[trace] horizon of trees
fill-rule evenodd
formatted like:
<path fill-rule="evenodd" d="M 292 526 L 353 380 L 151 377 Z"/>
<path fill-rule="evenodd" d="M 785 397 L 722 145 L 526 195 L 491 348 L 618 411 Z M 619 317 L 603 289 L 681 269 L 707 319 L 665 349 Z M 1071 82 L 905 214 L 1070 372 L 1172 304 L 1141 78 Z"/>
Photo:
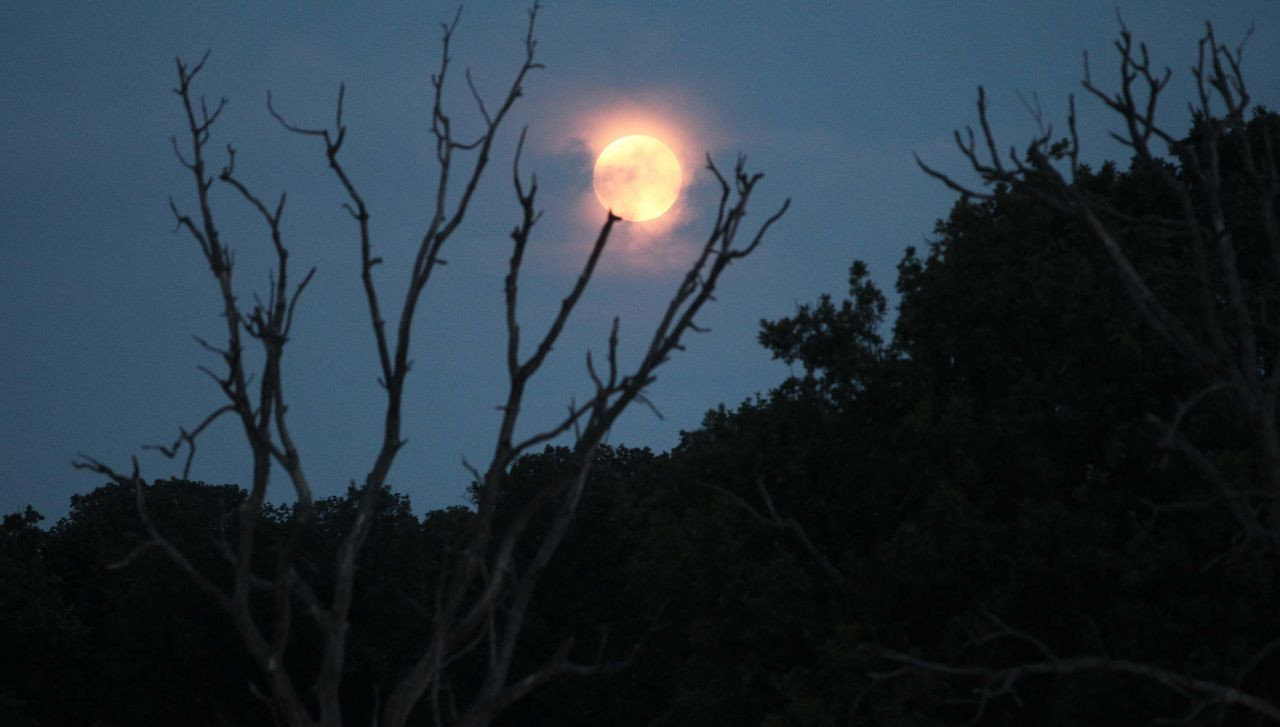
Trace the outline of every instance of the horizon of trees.
<path fill-rule="evenodd" d="M 1146 419 L 1195 388 L 1196 371 L 1139 319 L 1101 248 L 1074 219 L 1026 193 L 1003 187 L 989 201 L 959 200 L 925 252 L 908 248 L 898 267 L 899 314 L 885 339 L 886 300 L 861 262 L 851 265 L 847 298 L 823 297 L 786 318 L 761 324 L 761 344 L 804 371 L 760 398 L 713 411 L 670 452 L 601 446 L 577 518 L 532 605 L 516 662 L 525 667 L 572 633 L 572 658 L 617 664 L 606 675 L 558 680 L 513 705 L 498 724 L 964 724 L 974 716 L 972 679 L 918 671 L 897 673 L 866 645 L 992 670 L 1052 653 L 1128 659 L 1237 689 L 1273 704 L 1280 700 L 1277 610 L 1276 553 L 1239 537 L 1239 525 L 1191 464 L 1158 448 L 1160 431 Z M 154 551 L 123 570 L 107 571 L 144 538 L 128 487 L 113 483 L 72 499 L 72 513 L 46 531 L 31 510 L 4 518 L 3 706 L 32 724 L 270 724 L 259 681 L 225 621 Z M 386 491 L 358 569 L 351 659 L 341 687 L 345 714 L 368 715 L 410 655 L 406 637 L 431 619 L 432 586 L 476 512 L 462 506 L 413 515 L 407 496 Z M 1248 724 L 1259 715 L 1134 676 L 1087 672 L 1025 679 L 1013 694 L 984 701 L 981 725 L 1114 723 L 1189 716 L 1192 723 Z M 242 488 L 167 480 L 146 486 L 153 519 L 210 572 L 232 573 L 217 549 L 246 493 Z M 1248 436 L 1227 405 L 1210 403 L 1183 424 L 1216 462 L 1250 476 Z M 1165 204 L 1139 166 L 1107 165 L 1087 173 L 1080 183 L 1135 219 Z M 515 517 L 543 483 L 573 469 L 573 450 L 550 446 L 513 463 L 496 518 Z M 328 561 L 360 505 L 356 491 L 315 502 L 315 523 L 303 547 L 302 568 Z M 1128 244 L 1142 270 L 1175 270 L 1179 241 L 1133 225 Z M 463 705 L 483 684 L 483 657 L 466 655 L 448 686 L 448 697 Z M 1185 276 L 1158 275 L 1165 299 L 1192 307 Z M 291 507 L 263 506 L 268 538 L 286 536 Z M 320 642 L 308 632 L 289 654 L 300 671 Z M 996 624 L 1035 638 L 977 641 Z M 1249 129 L 1280 131 L 1280 116 L 1259 110 Z M 516 554 L 517 563 L 536 557 L 533 541 Z M 431 710 L 419 709 L 411 724 L 432 724 Z"/>

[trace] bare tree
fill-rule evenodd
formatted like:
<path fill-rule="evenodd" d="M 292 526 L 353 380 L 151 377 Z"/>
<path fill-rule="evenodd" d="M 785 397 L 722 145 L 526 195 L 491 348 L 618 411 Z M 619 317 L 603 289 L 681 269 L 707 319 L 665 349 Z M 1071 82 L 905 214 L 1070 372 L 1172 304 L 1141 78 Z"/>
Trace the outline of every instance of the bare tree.
<path fill-rule="evenodd" d="M 310 128 L 288 121 L 267 98 L 269 111 L 286 130 L 318 140 L 348 200 L 343 204 L 357 227 L 363 281 L 385 403 L 380 449 L 359 486 L 359 510 L 332 563 L 332 595 L 322 596 L 297 569 L 302 543 L 312 519 L 312 490 L 302 457 L 290 433 L 282 362 L 298 301 L 314 270 L 293 283 L 283 229 L 284 195 L 270 205 L 236 175 L 234 147 L 215 177 L 206 158 L 212 130 L 227 100 L 211 107 L 192 88 L 209 54 L 192 66 L 177 60 L 177 93 L 187 118 L 185 152 L 174 138 L 174 150 L 195 184 L 198 211 L 190 215 L 169 201 L 176 223 L 196 241 L 219 288 L 227 341 L 221 346 L 199 341 L 224 364 L 221 373 L 205 368 L 227 400 L 190 430 L 183 428 L 172 446 L 155 447 L 171 458 L 185 452 L 184 477 L 189 471 L 199 435 L 214 421 L 226 415 L 238 420 L 252 456 L 252 481 L 230 542 L 221 544 L 232 573 L 229 585 L 197 568 L 148 516 L 138 460 L 127 473 L 84 455 L 75 465 L 133 487 L 146 538 L 125 562 L 146 550 L 159 549 L 229 616 L 266 684 L 265 696 L 278 720 L 289 725 L 340 725 L 345 720 L 338 693 L 346 659 L 357 560 L 373 526 L 377 500 L 404 440 L 401 434 L 411 337 L 422 293 L 442 261 L 440 254 L 463 220 L 505 119 L 522 92 L 526 76 L 536 69 L 535 6 L 529 12 L 524 59 L 500 102 L 487 105 L 466 73 L 464 77 L 484 124 L 476 137 L 462 138 L 441 101 L 451 62 L 450 45 L 459 17 L 444 25 L 440 66 L 432 78 L 431 130 L 436 152 L 436 193 L 431 217 L 409 269 L 409 283 L 389 331 L 373 268 L 383 261 L 373 250 L 368 207 L 339 157 L 347 137 L 340 86 L 333 127 Z M 695 321 L 730 263 L 751 254 L 789 205 L 785 203 L 751 232 L 740 230 L 760 174 L 748 174 L 740 158 L 731 176 L 723 175 L 708 156 L 706 165 L 719 184 L 720 196 L 711 230 L 669 301 L 637 365 L 625 371 L 618 360 L 618 321 L 615 317 L 603 357 L 585 356 L 591 393 L 539 432 L 519 439 L 515 432 L 528 386 L 559 338 L 593 275 L 618 217 L 608 213 L 579 275 L 549 326 L 523 348 L 518 313 L 519 278 L 531 234 L 539 218 L 536 178 L 525 180 L 518 168 L 525 135 L 522 130 L 510 173 L 520 211 L 504 288 L 508 389 L 489 465 L 472 471 L 477 487 L 476 511 L 463 547 L 442 573 L 418 654 L 373 717 L 376 724 L 403 725 L 418 706 L 429 703 L 437 722 L 483 726 L 504 708 L 557 675 L 592 673 L 617 666 L 607 662 L 577 663 L 570 659 L 572 640 L 566 640 L 529 673 L 513 674 L 513 660 L 536 585 L 573 521 L 597 449 L 621 412 L 644 397 L 644 391 L 690 331 L 702 331 Z M 234 250 L 220 235 L 209 193 L 216 180 L 232 188 L 262 217 L 277 255 L 266 298 L 245 309 L 233 284 Z M 501 528 L 494 518 L 510 464 L 532 448 L 570 434 L 574 440 L 572 474 L 543 487 Z M 324 649 L 310 685 L 283 667 L 298 604 L 320 632 Z M 296 502 L 283 543 L 263 543 L 259 531 L 273 463 L 284 470 Z M 440 697 L 452 662 L 481 647 L 489 655 L 483 684 L 471 705 L 446 707 Z M 243 352 L 251 339 L 261 346 L 263 357 L 255 392 Z M 520 543 L 536 543 L 530 562 L 518 563 L 514 555 Z M 263 571 L 264 552 L 274 564 Z"/>
<path fill-rule="evenodd" d="M 1202 388 L 1178 404 L 1170 417 L 1150 416 L 1162 429 L 1162 446 L 1185 457 L 1217 491 L 1248 540 L 1280 547 L 1280 436 L 1276 410 L 1280 394 L 1280 323 L 1274 319 L 1280 296 L 1280 175 L 1269 129 L 1263 125 L 1256 140 L 1250 133 L 1247 115 L 1251 104 L 1241 65 L 1244 43 L 1234 49 L 1219 43 L 1210 24 L 1200 40 L 1197 64 L 1192 69 L 1197 97 L 1190 109 L 1197 123 L 1189 141 L 1156 122 L 1158 99 L 1172 77 L 1171 69 L 1155 70 L 1146 49 L 1123 25 L 1118 42 L 1120 89 L 1112 94 L 1093 83 L 1086 53 L 1084 89 L 1120 117 L 1123 130 L 1111 133 L 1176 203 L 1177 216 L 1137 219 L 1099 201 L 1078 183 L 1083 171 L 1072 96 L 1066 137 L 1057 141 L 1037 107 L 1031 109 L 1041 131 L 1020 154 L 1014 147 L 1005 156 L 999 149 L 987 117 L 985 91 L 978 89 L 979 134 L 969 127 L 955 134 L 956 145 L 986 185 L 1009 185 L 1032 195 L 1056 210 L 1076 217 L 1103 247 L 1139 315 L 1202 378 Z M 1156 291 L 1122 244 L 1124 227 L 1135 223 L 1154 228 L 1189 245 L 1197 315 L 1183 318 Z M 1183 433 L 1183 424 L 1195 408 L 1213 396 L 1224 396 L 1246 423 L 1258 465 L 1258 483 L 1249 483 L 1221 469 L 1205 451 Z M 1231 154 L 1243 173 L 1260 223 L 1257 232 L 1245 231 L 1245 221 L 1227 217 L 1222 154 Z M 967 196 L 990 199 L 994 194 L 967 186 L 916 159 L 926 173 Z M 1242 268 L 1248 246 L 1263 246 L 1261 280 L 1249 279 Z M 1164 143 L 1168 156 L 1152 147 Z M 1180 160 L 1180 171 L 1169 158 Z"/>
<path fill-rule="evenodd" d="M 1002 153 L 988 120 L 985 91 L 978 89 L 978 128 L 955 133 L 956 145 L 983 182 L 983 188 L 970 187 L 916 159 L 926 173 L 966 196 L 992 200 L 1003 185 L 1032 196 L 1057 211 L 1075 217 L 1101 245 L 1140 317 L 1199 375 L 1201 388 L 1176 404 L 1170 417 L 1150 415 L 1164 448 L 1183 457 L 1217 492 L 1207 503 L 1163 505 L 1175 507 L 1225 503 L 1240 529 L 1239 544 L 1256 543 L 1276 552 L 1280 545 L 1280 430 L 1276 419 L 1280 390 L 1280 327 L 1274 316 L 1280 297 L 1280 175 L 1270 129 L 1262 123 L 1251 129 L 1248 116 L 1251 101 L 1242 70 L 1243 43 L 1234 49 L 1219 43 L 1210 24 L 1206 27 L 1192 71 L 1196 94 L 1191 109 L 1195 124 L 1190 140 L 1161 126 L 1156 119 L 1158 101 L 1173 73 L 1153 68 L 1147 49 L 1123 25 L 1117 43 L 1121 88 L 1112 94 L 1093 83 L 1086 54 L 1083 88 L 1120 118 L 1122 130 L 1111 134 L 1174 202 L 1175 216 L 1132 216 L 1098 199 L 1083 183 L 1090 171 L 1082 164 L 1072 97 L 1065 138 L 1056 139 L 1037 105 L 1029 106 L 1040 131 L 1021 152 L 1015 147 Z M 1102 672 L 1141 678 L 1184 695 L 1188 701 L 1187 724 L 1217 713 L 1221 724 L 1232 707 L 1269 722 L 1280 722 L 1280 706 L 1241 687 L 1249 673 L 1274 653 L 1280 641 L 1259 633 L 1259 650 L 1241 666 L 1235 686 L 1193 677 L 1154 665 L 1104 655 L 1059 657 L 1043 642 L 987 613 L 985 628 L 969 636 L 974 651 L 996 642 L 1015 642 L 1037 654 L 1033 660 L 1002 667 L 950 664 L 878 645 L 864 644 L 862 652 L 891 666 L 870 676 L 872 685 L 912 674 L 926 674 L 969 683 L 975 712 L 971 723 L 979 723 L 993 698 L 1018 698 L 1018 683 L 1034 677 Z M 1124 245 L 1125 229 L 1136 225 L 1154 229 L 1187 246 L 1194 299 L 1190 316 L 1161 295 Z M 1188 417 L 1210 397 L 1222 397 L 1242 423 L 1257 465 L 1251 473 L 1228 470 L 1186 432 Z M 1228 161 L 1243 174 L 1246 203 L 1233 209 L 1252 209 L 1253 222 L 1231 216 L 1223 172 Z M 1262 261 L 1259 269 L 1248 269 L 1246 259 Z"/>

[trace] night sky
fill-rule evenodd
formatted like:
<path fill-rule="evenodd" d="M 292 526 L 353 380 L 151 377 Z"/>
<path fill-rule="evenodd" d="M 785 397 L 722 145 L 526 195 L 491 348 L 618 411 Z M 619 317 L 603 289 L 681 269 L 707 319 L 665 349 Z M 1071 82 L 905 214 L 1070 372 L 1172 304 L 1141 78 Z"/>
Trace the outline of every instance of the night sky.
<path fill-rule="evenodd" d="M 1017 95 L 1038 95 L 1048 118 L 1064 120 L 1067 94 L 1079 91 L 1084 50 L 1102 87 L 1115 88 L 1116 2 L 867 2 L 819 3 L 546 2 L 536 30 L 540 62 L 495 147 L 497 153 L 464 226 L 449 244 L 420 308 L 404 414 L 407 442 L 388 481 L 422 510 L 460 503 L 468 477 L 461 460 L 487 464 L 506 382 L 501 288 L 517 213 L 509 166 L 520 127 L 530 129 L 523 170 L 538 173 L 544 217 L 529 248 L 521 315 L 527 339 L 550 319 L 605 214 L 590 194 L 593 143 L 609 134 L 648 133 L 670 142 L 695 180 L 663 223 L 623 223 L 563 340 L 529 396 L 524 431 L 533 432 L 590 391 L 583 354 L 604 349 L 612 316 L 620 315 L 623 362 L 634 360 L 714 211 L 711 178 L 696 165 L 706 151 L 728 169 L 740 152 L 765 176 L 750 211 L 758 222 L 790 196 L 793 206 L 756 254 L 729 270 L 715 305 L 699 322 L 711 329 L 663 369 L 648 395 L 665 418 L 638 406 L 619 420 L 609 443 L 667 449 L 709 409 L 764 393 L 789 373 L 755 342 L 760 319 L 782 317 L 824 293 L 843 294 L 850 261 L 863 258 L 887 292 L 905 246 L 925 244 L 956 196 L 918 171 L 911 155 L 967 179 L 951 131 L 973 121 L 976 86 L 984 83 L 1002 142 L 1022 146 L 1035 128 Z M 358 237 L 318 141 L 285 133 L 266 112 L 266 90 L 290 119 L 308 127 L 331 123 L 339 82 L 347 83 L 345 164 L 369 205 L 384 309 L 394 311 L 435 193 L 428 77 L 439 65 L 439 25 L 457 6 L 439 3 L 237 6 L 153 2 L 109 4 L 4 3 L 0 17 L 0 512 L 31 504 L 51 518 L 66 514 L 69 497 L 105 481 L 69 466 L 77 450 L 123 468 L 142 444 L 167 442 L 221 403 L 219 391 L 195 367 L 221 365 L 191 339 L 225 335 L 215 283 L 192 238 L 176 232 L 166 199 L 194 213 L 193 182 L 174 158 L 168 138 L 184 129 L 173 56 L 193 61 L 213 49 L 197 90 L 230 101 L 209 145 L 210 167 L 221 168 L 227 142 L 237 147 L 237 174 L 265 199 L 289 191 L 284 227 L 295 278 L 314 264 L 318 275 L 303 297 L 285 362 L 293 431 L 317 495 L 336 494 L 367 471 L 379 439 L 383 398 L 359 275 Z M 1280 4 L 1268 2 L 1123 2 L 1118 12 L 1159 63 L 1175 69 L 1162 116 L 1169 128 L 1185 129 L 1196 43 L 1207 18 L 1233 46 L 1254 25 L 1244 58 L 1256 103 L 1280 107 Z M 496 100 L 522 60 L 525 11 L 518 3 L 467 5 L 456 35 L 447 103 L 462 130 L 479 122 L 461 73 L 468 66 L 483 95 Z M 241 303 L 264 291 L 272 258 L 265 227 L 232 189 L 218 183 L 212 200 L 223 237 L 235 250 Z M 229 417 L 203 437 L 191 477 L 211 483 L 249 483 L 247 446 Z M 1078 97 L 1085 159 L 1124 157 L 1105 133 L 1113 121 L 1097 101 Z M 180 467 L 149 451 L 141 459 L 147 479 L 173 475 Z M 289 486 L 277 476 L 271 497 L 285 499 Z"/>

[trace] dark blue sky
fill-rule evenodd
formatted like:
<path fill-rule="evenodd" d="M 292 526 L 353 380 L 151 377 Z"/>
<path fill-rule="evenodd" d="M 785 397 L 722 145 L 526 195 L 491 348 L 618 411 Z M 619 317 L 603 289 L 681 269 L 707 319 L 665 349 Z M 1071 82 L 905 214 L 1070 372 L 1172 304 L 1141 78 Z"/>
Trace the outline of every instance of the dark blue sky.
<path fill-rule="evenodd" d="M 77 450 L 123 466 L 141 443 L 166 442 L 219 404 L 219 394 L 195 366 L 215 363 L 190 338 L 220 334 L 216 289 L 192 239 L 175 233 L 165 198 L 192 209 L 191 182 L 172 156 L 167 137 L 182 129 L 173 60 L 213 50 L 199 90 L 232 102 L 214 132 L 211 163 L 220 165 L 227 142 L 237 146 L 239 175 L 266 198 L 288 189 L 285 231 L 296 272 L 314 264 L 319 270 L 301 305 L 285 367 L 294 432 L 318 495 L 334 494 L 367 470 L 378 441 L 381 395 L 359 279 L 357 237 L 317 143 L 284 133 L 265 112 L 266 89 L 294 121 L 313 126 L 330 121 L 338 82 L 347 82 L 347 167 L 370 204 L 384 300 L 398 295 L 427 216 L 433 177 L 427 79 L 438 63 L 439 25 L 456 6 L 425 2 L 335 7 L 153 2 L 109 4 L 5 3 L 0 9 L 0 504 L 3 513 L 32 504 L 52 518 L 66 513 L 69 497 L 103 482 L 68 465 Z M 525 169 L 538 172 L 546 215 L 531 246 L 522 316 L 527 331 L 549 319 L 599 221 L 589 196 L 592 137 L 634 124 L 671 133 L 688 159 L 709 151 L 726 167 L 740 151 L 765 175 L 754 210 L 757 218 L 789 195 L 793 208 L 756 255 L 730 270 L 703 334 L 663 371 L 649 393 L 665 420 L 640 407 L 622 418 L 610 442 L 667 449 L 710 408 L 769 390 L 788 373 L 754 342 L 759 319 L 781 317 L 824 292 L 843 293 L 849 262 L 864 258 L 887 291 L 904 247 L 924 243 L 955 197 L 915 169 L 913 151 L 946 171 L 964 172 L 949 134 L 972 119 L 976 85 L 987 86 L 994 120 L 1006 144 L 1025 142 L 1033 127 L 1014 92 L 1037 93 L 1050 117 L 1063 118 L 1068 92 L 1079 92 L 1082 51 L 1090 51 L 1096 78 L 1108 87 L 1115 77 L 1116 2 L 560 2 L 548 0 L 537 31 L 541 61 L 497 146 L 498 158 L 422 305 L 406 402 L 406 446 L 389 480 L 422 510 L 459 502 L 467 477 L 460 461 L 485 462 L 504 389 L 501 287 L 516 212 L 507 166 L 520 125 L 530 126 Z M 559 413 L 572 395 L 588 391 L 582 353 L 603 347 L 612 315 L 621 315 L 624 354 L 636 350 L 677 281 L 677 267 L 709 224 L 707 175 L 699 175 L 683 199 L 680 223 L 659 236 L 634 226 L 619 236 L 528 403 L 527 430 Z M 1265 2 L 1121 2 L 1121 15 L 1158 61 L 1175 69 L 1164 118 L 1174 129 L 1184 128 L 1195 44 L 1206 19 L 1233 45 L 1254 22 L 1245 68 L 1258 103 L 1280 106 L 1280 5 Z M 495 95 L 519 63 L 525 15 L 520 4 L 483 2 L 466 7 L 455 41 L 456 70 L 469 65 L 481 89 Z M 236 249 L 241 299 L 264 289 L 270 258 L 265 231 L 230 189 L 215 188 L 214 204 L 225 237 Z M 246 448 L 229 418 L 203 438 L 192 476 L 210 482 L 248 482 Z M 1098 104 L 1081 98 L 1080 119 L 1086 159 L 1119 157 L 1105 133 L 1112 121 Z M 462 124 L 476 121 L 459 74 L 448 99 Z M 174 464 L 148 452 L 141 458 L 148 479 L 176 472 Z"/>

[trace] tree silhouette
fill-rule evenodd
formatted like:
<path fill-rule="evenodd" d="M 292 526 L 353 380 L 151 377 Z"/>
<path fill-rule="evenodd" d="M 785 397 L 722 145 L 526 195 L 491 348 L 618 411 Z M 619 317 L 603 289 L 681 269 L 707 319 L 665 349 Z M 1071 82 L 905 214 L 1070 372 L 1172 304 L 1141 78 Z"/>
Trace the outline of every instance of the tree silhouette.
<path fill-rule="evenodd" d="M 1200 374 L 1201 387 L 1177 402 L 1171 414 L 1151 418 L 1164 429 L 1162 446 L 1192 462 L 1236 519 L 1245 540 L 1265 542 L 1280 554 L 1280 455 L 1280 366 L 1280 330 L 1274 316 L 1280 297 L 1280 175 L 1273 137 L 1278 127 L 1274 116 L 1255 110 L 1253 123 L 1248 117 L 1251 101 L 1241 66 L 1243 42 L 1236 50 L 1218 42 L 1211 25 L 1206 26 L 1193 72 L 1196 93 L 1192 133 L 1185 139 L 1156 122 L 1158 101 L 1173 72 L 1153 68 L 1147 48 L 1123 27 L 1116 45 L 1120 60 L 1121 88 L 1113 94 L 1093 84 L 1086 55 L 1084 89 L 1120 117 L 1124 131 L 1111 135 L 1132 152 L 1152 188 L 1155 205 L 1129 215 L 1104 202 L 1084 182 L 1090 171 L 1082 165 L 1072 97 L 1067 137 L 1056 140 L 1037 108 L 1032 110 L 1042 129 L 1021 154 L 1012 148 L 1007 157 L 999 152 L 986 112 L 984 91 L 978 90 L 979 127 L 985 150 L 979 148 L 973 129 L 954 135 L 959 148 L 986 185 L 1011 185 L 1078 219 L 1102 246 L 1139 316 Z M 1254 471 L 1240 474 L 1227 471 L 1183 432 L 1183 423 L 1207 400 L 1223 396 L 1247 424 L 1255 456 Z M 1179 242 L 1194 286 L 1194 307 L 1185 311 L 1159 291 L 1158 270 L 1141 270 L 1125 237 L 1135 225 Z M 970 189 L 921 162 L 922 170 L 967 196 L 990 199 L 993 193 Z M 1152 147 L 1165 144 L 1167 156 Z"/>
<path fill-rule="evenodd" d="M 1134 153 L 1132 167 L 1122 180 L 1109 165 L 1097 173 L 1081 162 L 1073 98 L 1065 138 L 1056 138 L 1037 107 L 1030 108 L 1041 130 L 1024 149 L 1002 152 L 987 118 L 985 92 L 978 89 L 978 129 L 955 133 L 957 146 L 990 191 L 966 186 L 920 161 L 922 170 L 969 198 L 1000 207 L 1014 195 L 1027 197 L 1080 226 L 1099 245 L 1138 318 L 1165 343 L 1174 360 L 1139 363 L 1152 370 L 1185 371 L 1183 388 L 1170 413 L 1147 412 L 1148 423 L 1159 428 L 1158 446 L 1188 463 L 1213 490 L 1209 499 L 1184 497 L 1172 486 L 1150 503 L 1155 514 L 1223 507 L 1238 528 L 1231 548 L 1202 564 L 1201 574 L 1228 560 L 1248 563 L 1262 549 L 1271 565 L 1253 573 L 1260 587 L 1271 582 L 1280 557 L 1280 408 L 1280 331 L 1274 317 L 1280 293 L 1280 163 L 1273 140 L 1280 126 L 1277 115 L 1252 107 L 1241 66 L 1243 44 L 1234 49 L 1220 43 L 1210 24 L 1199 42 L 1191 134 L 1184 138 L 1156 122 L 1157 103 L 1173 73 L 1154 69 L 1147 50 L 1123 25 L 1118 42 L 1120 89 L 1112 93 L 1093 84 L 1086 55 L 1084 89 L 1119 116 L 1123 130 L 1111 135 Z M 1280 710 L 1269 687 L 1260 694 L 1245 687 L 1278 646 L 1268 626 L 1252 634 L 1252 647 L 1236 666 L 1234 679 L 1200 678 L 1183 671 L 1103 653 L 1095 656 L 1062 656 L 1034 631 L 1012 626 L 988 612 L 970 630 L 970 646 L 978 651 L 998 642 L 1006 646 L 1004 663 L 956 664 L 900 649 L 866 645 L 864 652 L 894 665 L 878 674 L 887 681 L 913 672 L 970 683 L 975 723 L 983 720 L 989 705 L 1001 698 L 1018 699 L 1018 690 L 1038 676 L 1095 673 L 1120 674 L 1161 687 L 1189 699 L 1188 723 L 1216 713 L 1223 719 L 1280 721 Z M 1033 658 L 1010 658 L 1019 651 Z"/>
<path fill-rule="evenodd" d="M 379 292 L 369 210 L 340 157 L 347 131 L 343 118 L 343 88 L 339 89 L 334 128 L 293 124 L 268 101 L 269 112 L 287 131 L 317 139 L 348 200 L 344 205 L 356 225 L 363 283 L 385 402 L 380 447 L 353 500 L 354 516 L 338 540 L 327 574 L 319 580 L 300 569 L 300 555 L 318 518 L 304 459 L 290 434 L 283 361 L 297 304 L 314 270 L 294 282 L 283 228 L 285 197 L 270 205 L 236 174 L 234 147 L 220 171 L 211 174 L 207 154 L 213 128 L 225 106 L 225 98 L 212 108 L 192 88 L 209 55 L 190 66 L 179 59 L 177 93 L 187 119 L 185 151 L 174 140 L 174 151 L 194 182 L 198 210 L 191 215 L 169 202 L 177 224 L 196 241 L 219 288 L 226 328 L 224 344 L 200 343 L 225 366 L 220 373 L 205 368 L 227 401 L 160 451 L 171 457 L 185 456 L 184 478 L 189 471 L 199 436 L 214 421 L 226 415 L 238 421 L 252 456 L 252 482 L 228 532 L 215 537 L 226 567 L 214 573 L 156 525 L 136 457 L 129 472 L 83 456 L 76 464 L 131 488 L 146 537 L 123 563 L 156 549 L 177 565 L 208 600 L 227 615 L 260 675 L 265 697 L 279 721 L 291 725 L 340 725 L 344 720 L 340 688 L 353 651 L 351 628 L 357 566 L 383 502 L 388 472 L 402 447 L 401 426 L 410 365 L 408 351 L 422 294 L 442 262 L 441 253 L 465 217 L 477 185 L 490 162 L 493 144 L 529 73 L 542 67 L 535 59 L 535 4 L 524 40 L 525 56 L 503 98 L 490 106 L 466 80 L 484 123 L 477 137 L 464 140 L 441 101 L 451 62 L 450 45 L 459 17 L 444 26 L 440 65 L 432 80 L 431 132 L 436 149 L 436 192 L 432 214 L 412 262 L 405 297 L 388 308 Z M 560 337 L 591 278 L 618 217 L 608 213 L 579 275 L 550 325 L 525 348 L 516 310 L 525 249 L 539 216 L 535 201 L 538 186 L 519 172 L 523 131 L 511 167 L 519 211 L 505 286 L 507 393 L 490 462 L 474 470 L 475 509 L 456 548 L 440 569 L 412 656 L 382 693 L 386 699 L 372 708 L 375 723 L 403 726 L 416 709 L 428 709 L 436 722 L 463 725 L 487 724 L 506 707 L 556 676 L 606 671 L 612 663 L 571 661 L 572 639 L 562 640 L 536 663 L 516 672 L 515 658 L 533 593 L 574 518 L 599 446 L 621 412 L 644 397 L 644 391 L 691 330 L 729 264 L 752 253 L 787 207 L 785 203 L 753 231 L 740 230 L 760 174 L 748 174 L 741 158 L 730 176 L 723 175 L 708 156 L 707 165 L 721 191 L 712 228 L 652 331 L 640 362 L 628 371 L 619 366 L 616 317 L 603 357 L 585 359 L 593 393 L 536 434 L 518 440 L 515 434 L 527 387 Z M 246 309 L 234 284 L 234 249 L 221 236 L 209 193 L 215 182 L 230 186 L 261 216 L 277 257 L 265 298 Z M 497 518 L 512 465 L 521 455 L 565 435 L 573 435 L 567 466 L 553 478 L 542 482 L 513 515 Z M 449 701 L 449 673 L 457 660 L 470 654 L 485 654 L 479 686 L 470 704 Z M 273 463 L 285 471 L 295 503 L 274 539 L 264 515 Z M 305 619 L 318 633 L 321 647 L 312 664 L 294 665 L 295 619 Z M 264 358 L 253 389 L 243 350 L 256 340 Z"/>

